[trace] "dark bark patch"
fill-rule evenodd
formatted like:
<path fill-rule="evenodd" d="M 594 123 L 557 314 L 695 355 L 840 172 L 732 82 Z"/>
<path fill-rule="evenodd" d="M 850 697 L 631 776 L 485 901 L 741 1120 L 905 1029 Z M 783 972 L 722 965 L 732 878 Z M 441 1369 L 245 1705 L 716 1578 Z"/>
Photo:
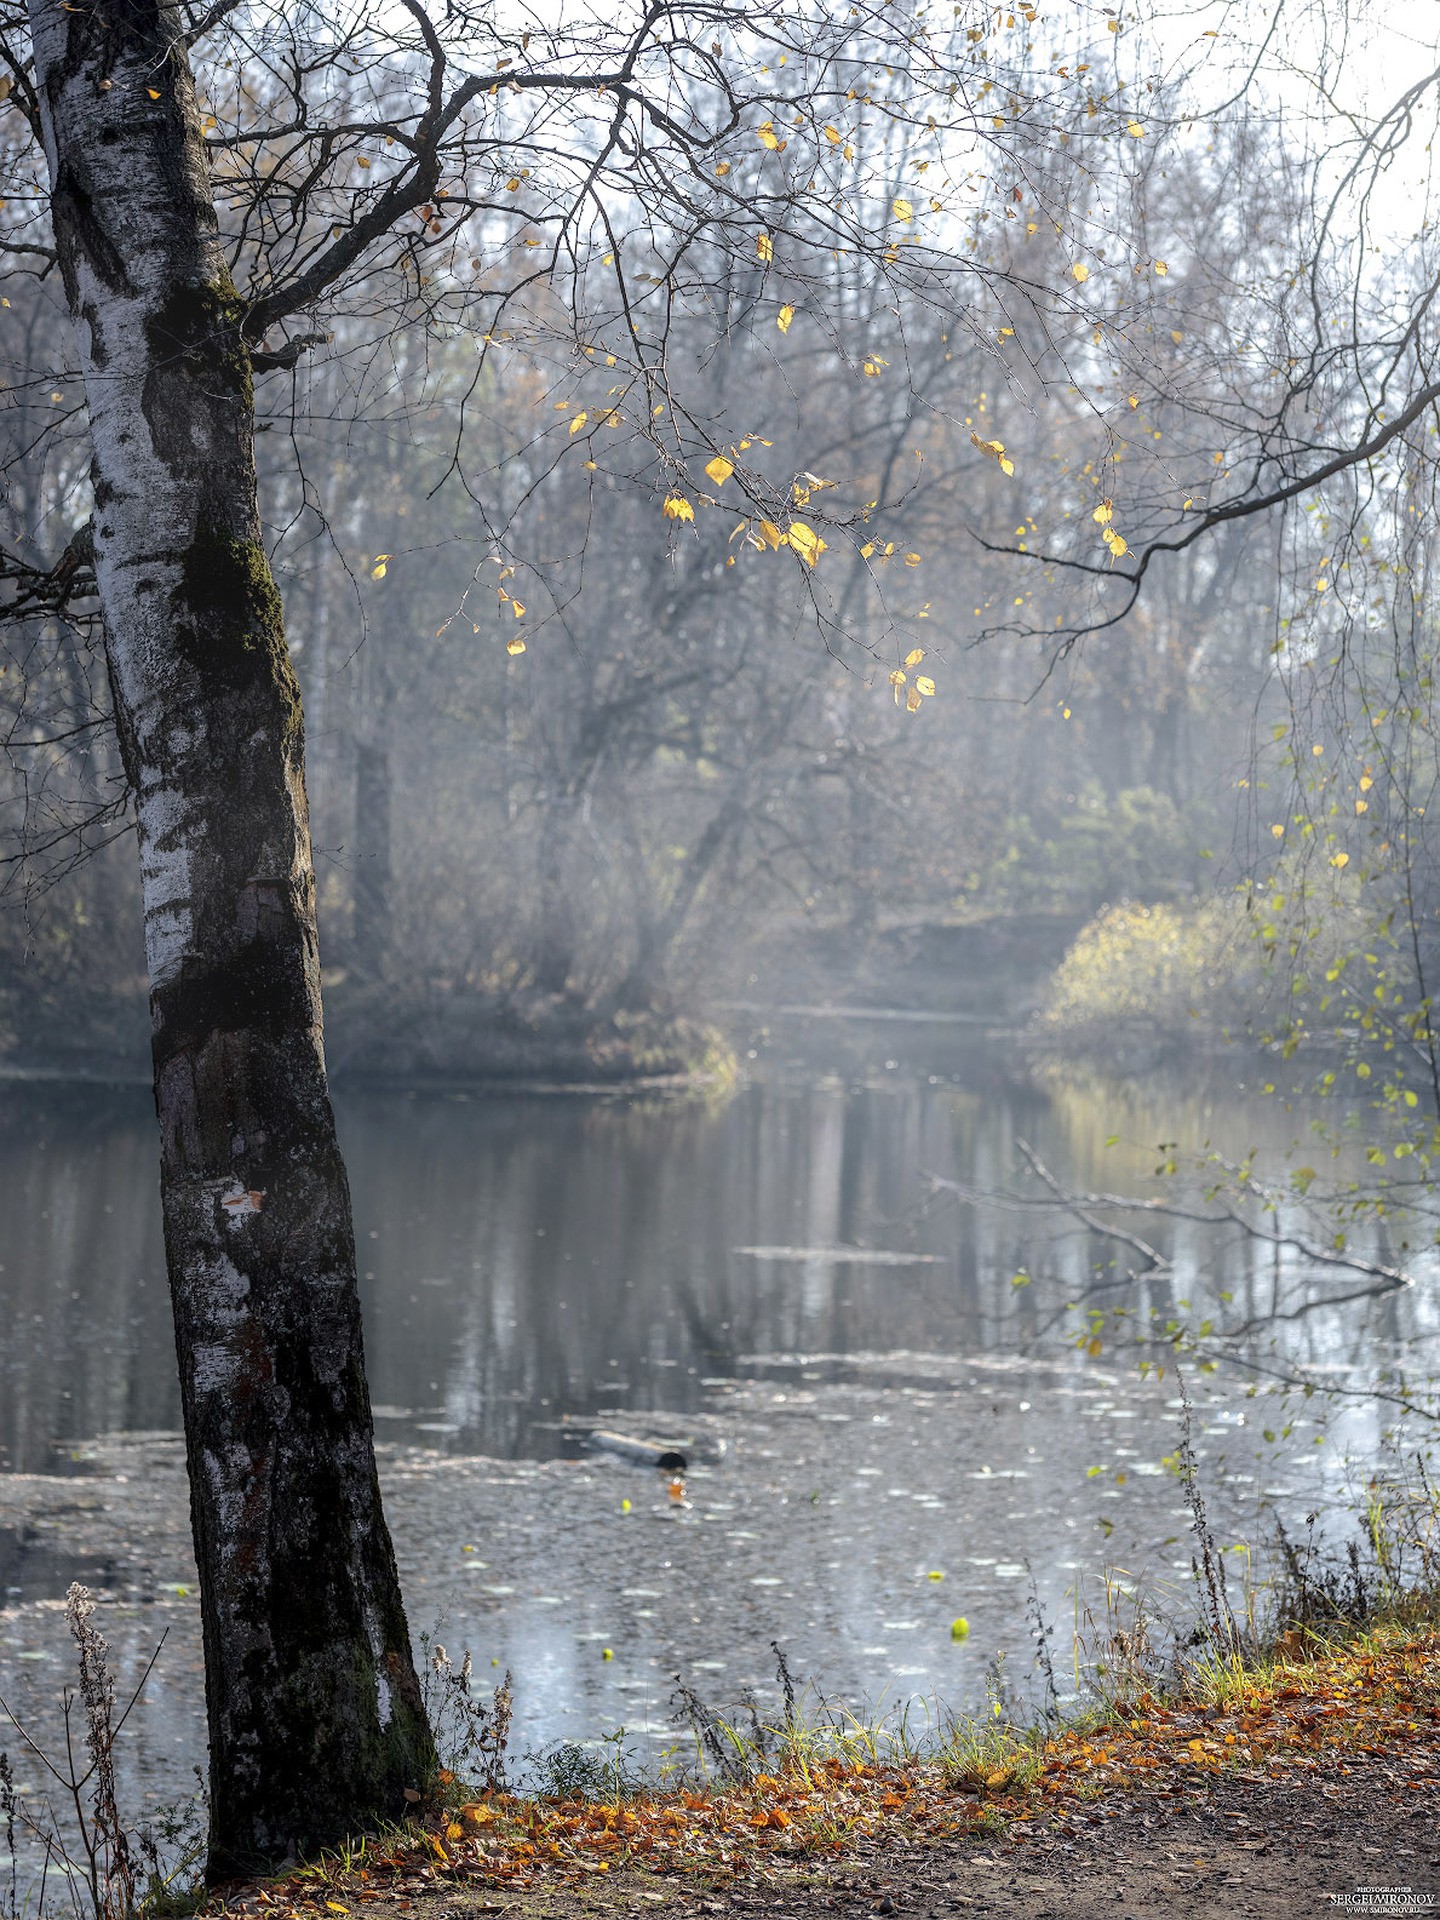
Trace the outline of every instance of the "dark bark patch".
<path fill-rule="evenodd" d="M 208 1038 L 227 1033 L 254 1033 L 278 1040 L 308 1029 L 315 1015 L 306 988 L 305 969 L 296 965 L 286 946 L 271 939 L 258 938 L 237 948 L 215 967 L 188 958 L 174 978 L 151 992 L 157 1070 L 180 1052 L 195 1049 Z"/>
<path fill-rule="evenodd" d="M 81 255 L 93 273 L 111 293 L 131 298 L 136 295 L 121 252 L 105 228 L 79 167 L 68 157 L 59 163 L 52 198 L 52 220 L 60 250 L 62 273 L 72 310 L 77 305 L 76 256 Z"/>
<path fill-rule="evenodd" d="M 243 306 L 227 277 L 223 283 L 188 284 L 177 287 L 144 325 L 151 359 L 141 399 L 157 456 L 179 476 L 188 472 L 198 457 L 213 458 L 216 449 L 230 444 L 238 451 L 253 409 L 253 382 L 248 351 L 239 331 Z"/>
<path fill-rule="evenodd" d="M 267 677 L 280 700 L 281 738 L 287 747 L 299 739 L 302 725 L 300 693 L 285 641 L 282 604 L 263 547 L 256 541 L 239 539 L 202 521 L 186 554 L 182 586 L 175 593 L 176 643 L 197 676 L 208 709 L 212 696 L 234 695 Z"/>

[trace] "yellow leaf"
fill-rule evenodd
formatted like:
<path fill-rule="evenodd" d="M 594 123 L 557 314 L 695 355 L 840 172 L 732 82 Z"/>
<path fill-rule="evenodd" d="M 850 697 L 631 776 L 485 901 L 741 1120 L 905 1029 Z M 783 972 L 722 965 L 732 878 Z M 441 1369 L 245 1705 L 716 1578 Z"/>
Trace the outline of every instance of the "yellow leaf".
<path fill-rule="evenodd" d="M 874 542 L 866 542 L 860 549 L 860 557 L 867 559 L 872 555 L 874 550 Z"/>
<path fill-rule="evenodd" d="M 1133 393 L 1127 396 L 1129 406 L 1133 410 L 1138 408 L 1139 402 L 1139 396 Z"/>
<path fill-rule="evenodd" d="M 1110 527 L 1105 527 L 1103 534 L 1103 538 L 1113 558 L 1118 558 L 1128 552 L 1128 546 L 1125 540 L 1117 531 Z"/>
<path fill-rule="evenodd" d="M 795 310 L 793 305 L 785 304 L 780 308 L 776 323 L 779 331 L 783 334 L 787 333 L 794 317 Z"/>
<path fill-rule="evenodd" d="M 1089 279 L 1089 267 L 1081 262 L 1075 262 L 1071 268 L 1072 277 L 1079 283 L 1083 283 Z"/>
<path fill-rule="evenodd" d="M 889 683 L 892 687 L 894 700 L 896 705 L 900 704 L 901 690 L 907 685 L 907 678 L 903 671 L 896 669 L 889 676 Z"/>
<path fill-rule="evenodd" d="M 895 218 L 903 223 L 909 223 L 913 217 L 913 204 L 906 198 L 895 198 L 893 205 L 893 210 Z"/>
<path fill-rule="evenodd" d="M 1109 524 L 1113 518 L 1113 506 L 1111 501 L 1106 499 L 1092 512 L 1092 520 L 1103 526 Z"/>
<path fill-rule="evenodd" d="M 1331 857 L 1330 862 L 1331 866 L 1338 869 L 1342 869 L 1348 865 L 1349 861 L 1349 855 L 1344 852 L 1339 852 Z"/>
<path fill-rule="evenodd" d="M 683 522 L 694 521 L 694 508 L 684 496 L 667 496 L 664 501 L 662 510 L 665 517 Z"/>
<path fill-rule="evenodd" d="M 1013 461 L 1006 455 L 1004 444 L 998 440 L 982 440 L 977 433 L 972 432 L 970 437 L 973 445 L 998 463 L 1005 474 L 1012 476 L 1015 470 Z"/>
<path fill-rule="evenodd" d="M 837 145 L 842 142 L 843 137 L 839 130 L 827 124 L 823 129 L 825 137 L 830 144 Z"/>
<path fill-rule="evenodd" d="M 762 262 L 769 263 L 773 258 L 773 243 L 768 233 L 762 232 L 757 236 L 756 247 L 757 255 Z"/>
<path fill-rule="evenodd" d="M 720 454 L 707 463 L 704 471 L 717 486 L 722 485 L 734 472 L 734 463 Z"/>
<path fill-rule="evenodd" d="M 588 415 L 586 411 L 582 410 L 575 415 L 570 422 L 569 431 L 571 436 L 582 430 L 587 421 Z"/>
<path fill-rule="evenodd" d="M 148 97 L 153 101 L 158 101 L 162 96 L 160 90 L 152 88 L 147 88 Z"/>
<path fill-rule="evenodd" d="M 526 650 L 526 641 L 517 634 L 512 636 L 506 643 L 507 654 L 514 656 L 522 655 Z"/>
<path fill-rule="evenodd" d="M 1283 824 L 1277 823 L 1272 825 L 1271 829 L 1272 837 L 1278 840 L 1284 838 L 1285 829 Z"/>
<path fill-rule="evenodd" d="M 1179 330 L 1172 330 L 1171 335 L 1172 342 L 1178 345 L 1183 341 L 1183 332 Z"/>
<path fill-rule="evenodd" d="M 912 668 L 920 663 L 924 657 L 924 649 L 914 648 L 907 654 L 904 664 L 906 668 Z"/>
<path fill-rule="evenodd" d="M 772 551 L 778 550 L 785 542 L 785 536 L 777 525 L 769 520 L 762 518 L 759 523 L 759 532 L 769 546 Z"/>
<path fill-rule="evenodd" d="M 921 563 L 922 556 L 917 552 L 910 552 L 905 554 L 904 559 L 906 567 L 914 567 Z"/>
<path fill-rule="evenodd" d="M 911 689 L 907 695 L 906 703 L 907 711 L 912 712 L 918 711 L 922 703 L 920 692 L 917 687 Z"/>
<path fill-rule="evenodd" d="M 1127 131 L 1132 137 L 1139 138 L 1144 137 L 1146 129 L 1138 120 L 1131 119 L 1128 124 Z"/>
<path fill-rule="evenodd" d="M 1164 276 L 1168 274 L 1168 266 L 1166 262 L 1157 259 L 1154 263 L 1154 270 L 1157 275 Z"/>
<path fill-rule="evenodd" d="M 759 137 L 763 146 L 772 151 L 782 150 L 783 144 L 776 136 L 773 130 L 773 124 L 767 121 L 758 128 Z"/>
<path fill-rule="evenodd" d="M 1367 773 L 1360 778 L 1359 785 L 1362 792 L 1368 792 L 1374 784 L 1373 778 Z"/>
<path fill-rule="evenodd" d="M 916 679 L 915 686 L 919 694 L 928 697 L 934 696 L 936 689 L 934 680 L 930 677 L 921 675 Z"/>
<path fill-rule="evenodd" d="M 521 180 L 517 176 L 513 176 L 507 180 L 506 185 L 508 191 L 515 192 L 519 190 L 521 185 Z"/>
<path fill-rule="evenodd" d="M 514 616 L 517 620 L 524 617 L 526 610 L 524 604 L 512 599 L 511 603 Z"/>
<path fill-rule="evenodd" d="M 371 569 L 371 578 L 378 580 L 384 578 L 387 572 L 387 563 L 392 556 L 388 554 L 382 554 L 377 556 L 374 564 Z"/>
<path fill-rule="evenodd" d="M 788 532 L 788 541 L 793 550 L 812 568 L 816 565 L 827 544 L 817 533 L 804 522 L 793 521 Z"/>
<path fill-rule="evenodd" d="M 607 252 L 602 257 L 601 266 L 609 266 L 613 264 L 614 258 L 613 252 Z M 613 364 L 613 361 L 607 361 L 607 364 Z"/>

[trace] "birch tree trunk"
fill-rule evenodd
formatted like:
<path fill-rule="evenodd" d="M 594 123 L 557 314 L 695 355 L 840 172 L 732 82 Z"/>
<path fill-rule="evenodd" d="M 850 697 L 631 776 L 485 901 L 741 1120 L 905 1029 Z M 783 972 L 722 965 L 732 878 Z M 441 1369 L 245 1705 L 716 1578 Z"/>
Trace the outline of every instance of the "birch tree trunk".
<path fill-rule="evenodd" d="M 159 0 L 113 0 L 84 8 L 31 0 L 31 21 L 57 244 L 86 377 L 94 456 L 94 548 L 117 723 L 139 821 L 166 1247 L 173 1301 L 203 1614 L 212 1793 L 210 1876 L 239 1872 L 401 1811 L 406 1787 L 423 1787 L 435 1766 L 377 1482 L 363 1357 L 349 1196 L 326 1087 L 300 705 L 257 513 L 250 364 L 221 248 L 179 11 Z"/>

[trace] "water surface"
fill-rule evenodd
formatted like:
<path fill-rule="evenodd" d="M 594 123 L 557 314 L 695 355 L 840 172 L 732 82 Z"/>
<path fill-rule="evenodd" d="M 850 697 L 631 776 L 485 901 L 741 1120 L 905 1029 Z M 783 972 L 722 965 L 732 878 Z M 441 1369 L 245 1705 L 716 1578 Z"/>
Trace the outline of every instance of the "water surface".
<path fill-rule="evenodd" d="M 918 1024 L 850 1037 L 843 1074 L 814 1069 L 814 1034 L 773 1043 L 755 1081 L 721 1104 L 524 1096 L 349 1094 L 337 1106 L 354 1192 L 381 1466 L 414 1629 L 473 1652 L 481 1672 L 515 1671 L 520 1748 L 624 1727 L 657 1752 L 676 1738 L 669 1702 L 677 1675 L 717 1700 L 771 1685 L 775 1639 L 800 1671 L 846 1697 L 980 1703 L 1000 1659 L 1020 1692 L 1032 1685 L 1034 1610 L 1053 1628 L 1062 1670 L 1106 1562 L 1159 1583 L 1182 1580 L 1190 1560 L 1189 1516 L 1171 1468 L 1181 1411 L 1175 1383 L 1078 1349 L 1066 1299 L 1115 1277 L 1114 1248 L 1072 1220 L 959 1202 L 928 1174 L 991 1190 L 1015 1184 L 1022 1137 L 1063 1180 L 1085 1188 L 1151 1180 L 1158 1140 L 1216 1140 L 1283 1153 L 1298 1119 L 1258 1093 L 1033 1082 L 1005 1049 Z M 65 1666 L 59 1597 L 72 1576 L 106 1590 L 109 1628 L 131 1671 L 167 1624 L 172 1635 L 132 1737 L 142 1792 L 175 1798 L 203 1753 L 198 1638 L 154 1174 L 153 1114 L 143 1093 L 0 1087 L 0 1366 L 0 1694 L 47 1722 Z M 1268 1442 L 1242 1375 L 1195 1381 L 1195 1432 L 1215 1524 L 1226 1546 L 1261 1537 L 1271 1507 L 1295 1517 L 1344 1488 L 1345 1460 L 1373 1458 L 1378 1428 L 1364 1403 L 1331 1418 L 1306 1405 L 1284 1446 Z M 1185 1228 L 1175 1285 L 1148 1283 L 1146 1306 L 1227 1290 L 1239 1303 L 1324 1290 L 1291 1259 Z M 1435 1335 L 1428 1300 L 1408 1297 L 1379 1320 L 1356 1311 L 1310 1314 L 1286 1325 L 1287 1351 L 1345 1380 L 1388 1342 Z M 696 1457 L 682 1507 L 654 1474 L 585 1451 L 595 1424 L 686 1444 Z"/>

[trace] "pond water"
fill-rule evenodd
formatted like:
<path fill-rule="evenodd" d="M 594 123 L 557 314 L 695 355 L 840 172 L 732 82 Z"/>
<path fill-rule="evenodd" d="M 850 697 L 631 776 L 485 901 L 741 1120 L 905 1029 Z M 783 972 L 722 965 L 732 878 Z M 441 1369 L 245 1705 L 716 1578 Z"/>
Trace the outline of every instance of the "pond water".
<path fill-rule="evenodd" d="M 656 1754 L 679 1739 L 669 1703 L 677 1675 L 715 1703 L 774 1693 L 773 1640 L 831 1696 L 974 1708 L 1002 1668 L 1020 1694 L 1032 1685 L 1034 1611 L 1050 1626 L 1060 1689 L 1073 1690 L 1072 1638 L 1104 1599 L 1104 1568 L 1182 1585 L 1190 1564 L 1189 1514 L 1172 1469 L 1181 1409 L 1173 1373 L 1141 1380 L 1132 1360 L 1079 1350 L 1067 1300 L 1110 1275 L 1115 1248 L 1069 1217 L 961 1201 L 929 1175 L 990 1191 L 1016 1186 L 1022 1139 L 1067 1184 L 1130 1191 L 1151 1182 L 1161 1139 L 1284 1152 L 1306 1117 L 1240 1085 L 1186 1089 L 1030 1078 L 1008 1047 L 950 1025 L 848 1029 L 814 1020 L 756 1045 L 755 1079 L 724 1101 L 348 1092 L 336 1103 L 354 1191 L 381 1467 L 413 1628 L 515 1680 L 518 1752 L 617 1729 Z M 136 1674 L 164 1628 L 169 1641 L 126 1737 L 136 1793 L 161 1802 L 184 1795 L 204 1750 L 198 1631 L 154 1172 L 153 1112 L 143 1091 L 0 1085 L 0 1693 L 20 1717 L 50 1727 L 67 1667 L 61 1597 L 74 1576 L 109 1595 L 101 1617 L 126 1673 Z M 1286 1444 L 1267 1441 L 1243 1371 L 1192 1379 L 1195 1441 L 1213 1524 L 1225 1547 L 1262 1540 L 1270 1510 L 1296 1518 L 1336 1500 L 1374 1457 L 1379 1433 L 1370 1403 L 1292 1408 Z M 1337 1308 L 1285 1323 L 1283 1351 L 1343 1383 L 1393 1345 L 1427 1353 L 1438 1329 L 1431 1295 L 1417 1288 L 1376 1315 Z M 1176 1294 L 1259 1302 L 1325 1292 L 1293 1257 L 1189 1227 L 1178 1230 Z M 683 1505 L 650 1470 L 586 1449 L 595 1426 L 684 1446 L 693 1458 Z M 1169 1283 L 1149 1283 L 1145 1305 L 1170 1310 Z"/>

